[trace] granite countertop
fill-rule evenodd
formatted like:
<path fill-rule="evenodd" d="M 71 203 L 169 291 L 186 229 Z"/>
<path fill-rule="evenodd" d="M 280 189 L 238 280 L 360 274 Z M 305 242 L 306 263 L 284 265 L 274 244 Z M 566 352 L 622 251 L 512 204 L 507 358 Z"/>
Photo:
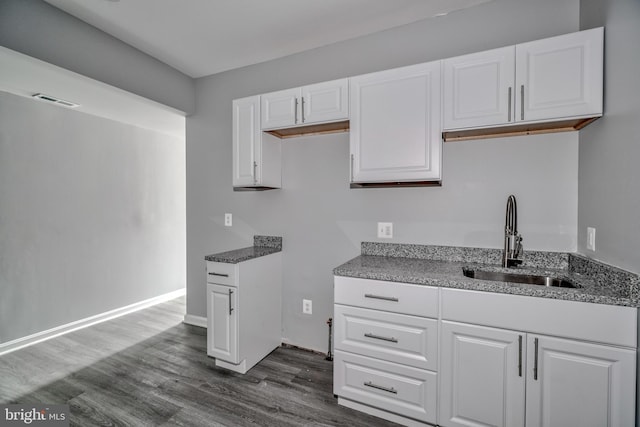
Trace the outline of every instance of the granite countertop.
<path fill-rule="evenodd" d="M 254 246 L 204 256 L 206 261 L 220 262 L 224 263 L 235 264 L 245 261 L 283 251 L 282 250 L 282 238 L 273 236 L 260 236 L 256 235 L 254 238 Z"/>
<path fill-rule="evenodd" d="M 553 253 L 529 251 L 524 254 L 525 263 L 520 267 L 505 269 L 501 267 L 499 261 L 501 251 L 494 249 L 460 248 L 414 245 L 404 245 L 363 242 L 361 255 L 334 269 L 334 275 L 341 276 L 399 282 L 462 289 L 594 303 L 634 307 L 640 307 L 639 291 L 640 281 L 637 275 L 605 265 L 594 265 L 591 260 L 572 254 Z M 507 271 L 511 273 L 547 275 L 566 279 L 580 287 L 574 288 L 564 288 L 483 280 L 468 278 L 463 275 L 463 267 L 494 271 Z"/>

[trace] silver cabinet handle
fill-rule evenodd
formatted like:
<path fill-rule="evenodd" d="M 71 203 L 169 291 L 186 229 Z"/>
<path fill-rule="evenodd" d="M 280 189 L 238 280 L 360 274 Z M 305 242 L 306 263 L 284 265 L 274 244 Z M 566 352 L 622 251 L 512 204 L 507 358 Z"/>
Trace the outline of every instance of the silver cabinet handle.
<path fill-rule="evenodd" d="M 377 295 L 371 294 L 364 294 L 365 299 L 366 298 L 377 299 L 388 301 L 397 302 L 400 300 L 398 298 L 394 297 L 390 297 Z"/>
<path fill-rule="evenodd" d="M 525 92 L 524 85 L 521 85 L 521 120 L 524 120 L 524 102 Z"/>
<path fill-rule="evenodd" d="M 257 163 L 255 160 L 253 163 L 253 176 L 254 184 L 257 184 Z"/>
<path fill-rule="evenodd" d="M 354 180 L 354 156 L 352 153 L 350 157 L 351 163 L 351 182 L 355 181 Z"/>
<path fill-rule="evenodd" d="M 229 275 L 227 274 L 212 272 L 207 273 L 212 276 L 225 277 L 229 277 Z"/>
<path fill-rule="evenodd" d="M 512 117 L 512 87 L 509 87 L 508 90 L 508 120 L 509 122 L 512 120 L 511 115 Z"/>
<path fill-rule="evenodd" d="M 302 119 L 302 123 L 306 122 L 305 121 L 305 102 L 304 97 L 301 97 L 301 101 Z"/>
<path fill-rule="evenodd" d="M 533 370 L 534 374 L 534 380 L 538 380 L 538 338 L 534 338 L 534 366 Z"/>
<path fill-rule="evenodd" d="M 390 342 L 397 343 L 398 343 L 398 339 L 397 339 L 394 337 L 387 337 L 376 335 L 372 333 L 365 333 L 364 336 L 368 338 L 376 339 Z"/>
<path fill-rule="evenodd" d="M 299 99 L 295 98 L 295 102 L 294 117 L 294 124 L 297 124 L 298 122 L 298 100 Z"/>
<path fill-rule="evenodd" d="M 518 368 L 519 376 L 522 377 L 522 355 L 523 357 L 522 350 L 522 342 L 523 338 L 522 335 L 519 335 L 518 339 L 519 345 L 519 351 Z"/>
<path fill-rule="evenodd" d="M 231 315 L 234 309 L 233 310 L 232 303 L 232 296 L 233 292 L 230 288 L 228 291 L 229 303 L 229 315 Z"/>
<path fill-rule="evenodd" d="M 386 387 L 378 385 L 375 384 L 370 381 L 368 381 L 363 383 L 363 385 L 369 387 L 384 391 L 389 393 L 396 394 L 399 392 L 394 388 L 392 387 Z"/>

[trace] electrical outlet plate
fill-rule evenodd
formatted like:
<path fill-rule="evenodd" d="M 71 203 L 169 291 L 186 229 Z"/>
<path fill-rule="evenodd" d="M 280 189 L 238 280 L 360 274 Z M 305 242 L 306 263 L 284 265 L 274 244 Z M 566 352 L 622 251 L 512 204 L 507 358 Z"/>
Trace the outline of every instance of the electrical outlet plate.
<path fill-rule="evenodd" d="M 595 243 L 596 229 L 592 227 L 588 227 L 587 230 L 587 249 L 593 251 L 595 251 Z"/>
<path fill-rule="evenodd" d="M 393 236 L 393 223 L 389 222 L 378 222 L 377 231 L 377 237 L 380 238 L 392 238 Z"/>
<path fill-rule="evenodd" d="M 232 214 L 230 213 L 225 213 L 224 220 L 224 222 L 225 226 L 230 227 L 232 226 Z"/>
<path fill-rule="evenodd" d="M 303 300 L 303 314 L 312 314 L 312 300 L 304 299 Z"/>

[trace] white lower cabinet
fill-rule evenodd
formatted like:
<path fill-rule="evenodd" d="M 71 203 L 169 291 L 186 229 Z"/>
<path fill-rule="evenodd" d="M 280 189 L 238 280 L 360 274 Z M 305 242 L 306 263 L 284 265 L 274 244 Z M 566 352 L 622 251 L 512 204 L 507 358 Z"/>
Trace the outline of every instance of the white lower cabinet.
<path fill-rule="evenodd" d="M 636 425 L 636 372 L 638 337 L 638 308 L 418 285 L 334 276 L 335 355 L 334 370 L 334 391 L 340 404 L 407 426 L 439 425 L 445 427 L 630 427 Z"/>
<path fill-rule="evenodd" d="M 238 322 L 236 296 L 237 294 L 237 287 L 233 287 L 213 284 L 208 284 L 207 299 L 208 315 L 208 319 L 212 319 L 210 325 L 212 330 L 208 332 L 207 351 L 208 355 L 232 363 L 238 363 L 238 351 L 237 328 Z"/>
<path fill-rule="evenodd" d="M 438 317 L 438 288 L 424 286 L 355 278 L 335 277 L 334 286 L 335 351 L 334 372 L 334 391 L 340 404 L 405 425 L 419 425 L 436 424 L 437 397 Z"/>
<path fill-rule="evenodd" d="M 442 289 L 442 319 L 441 325 L 441 343 L 439 424 L 445 426 L 609 427 L 635 426 L 636 385 L 637 309 L 548 299 Z M 584 324 L 595 320 L 602 326 L 585 330 Z M 510 309 L 527 303 L 532 307 L 531 311 Z M 616 331 L 607 338 L 601 335 L 601 329 Z M 535 322 L 533 312 L 550 320 Z M 492 327 L 459 322 L 454 320 L 478 322 Z M 581 334 L 585 340 L 570 339 Z M 530 331 L 520 329 L 529 324 Z M 561 338 L 549 335 L 566 334 Z"/>
<path fill-rule="evenodd" d="M 350 399 L 400 415 L 419 420 L 435 423 L 437 384 L 437 376 L 435 372 L 410 367 L 360 355 L 336 350 L 335 355 L 334 376 L 335 374 L 334 393 L 343 398 Z"/>
<path fill-rule="evenodd" d="M 636 351 L 632 350 L 577 341 L 527 334 L 527 362 L 534 365 L 527 373 L 526 426 L 565 426 L 596 427 L 631 426 L 635 425 Z"/>
<path fill-rule="evenodd" d="M 441 353 L 441 366 L 440 425 L 445 426 L 490 426 L 503 427 L 524 425 L 525 386 L 522 348 L 524 335 L 516 332 L 472 325 L 443 322 L 442 326 Z"/>
<path fill-rule="evenodd" d="M 244 374 L 251 368 L 281 344 L 281 296 L 282 266 L 281 253 L 276 253 L 234 264 L 207 261 L 207 354 L 216 359 L 216 366 Z"/>

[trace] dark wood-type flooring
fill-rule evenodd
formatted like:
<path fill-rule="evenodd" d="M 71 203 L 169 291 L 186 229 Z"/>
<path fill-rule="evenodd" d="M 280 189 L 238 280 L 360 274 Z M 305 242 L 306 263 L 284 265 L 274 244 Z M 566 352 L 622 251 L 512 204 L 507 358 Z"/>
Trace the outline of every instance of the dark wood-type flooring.
<path fill-rule="evenodd" d="M 244 376 L 214 366 L 214 359 L 206 356 L 206 330 L 181 323 L 185 308 L 184 297 L 172 301 L 77 331 L 7 354 L 0 357 L 0 403 L 23 403 L 70 404 L 71 425 L 80 426 L 396 426 L 392 423 L 338 405 L 332 393 L 332 363 L 324 359 L 324 355 L 292 348 L 278 348 Z"/>

